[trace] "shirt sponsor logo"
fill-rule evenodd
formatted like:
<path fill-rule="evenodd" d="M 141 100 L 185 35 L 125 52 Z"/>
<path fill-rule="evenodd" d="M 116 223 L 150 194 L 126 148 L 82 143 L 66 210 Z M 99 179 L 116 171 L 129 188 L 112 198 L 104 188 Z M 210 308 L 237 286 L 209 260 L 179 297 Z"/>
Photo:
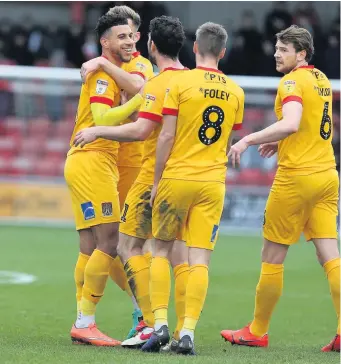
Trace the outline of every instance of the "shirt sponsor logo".
<path fill-rule="evenodd" d="M 96 82 L 96 93 L 101 95 L 105 93 L 109 84 L 108 81 L 103 80 L 99 79 Z"/>

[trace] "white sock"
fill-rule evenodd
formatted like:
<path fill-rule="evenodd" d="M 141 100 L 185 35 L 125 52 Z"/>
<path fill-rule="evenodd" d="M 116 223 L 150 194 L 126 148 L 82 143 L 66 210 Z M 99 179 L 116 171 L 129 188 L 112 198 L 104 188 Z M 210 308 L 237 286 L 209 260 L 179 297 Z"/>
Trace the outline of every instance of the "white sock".
<path fill-rule="evenodd" d="M 75 326 L 78 328 L 85 328 L 89 327 L 90 324 L 95 323 L 95 316 L 93 315 L 89 316 L 81 315 L 83 314 L 79 315 L 76 321 Z"/>
<path fill-rule="evenodd" d="M 154 328 L 155 331 L 158 331 L 162 326 L 166 325 L 168 328 L 168 323 L 166 320 L 165 322 L 159 323 L 155 323 Z"/>
<path fill-rule="evenodd" d="M 131 299 L 133 304 L 134 310 L 140 310 L 140 309 L 136 300 L 134 296 L 132 296 Z"/>
<path fill-rule="evenodd" d="M 185 336 L 188 335 L 191 339 L 193 343 L 194 341 L 194 331 L 190 330 L 182 329 L 180 332 L 180 339 Z"/>

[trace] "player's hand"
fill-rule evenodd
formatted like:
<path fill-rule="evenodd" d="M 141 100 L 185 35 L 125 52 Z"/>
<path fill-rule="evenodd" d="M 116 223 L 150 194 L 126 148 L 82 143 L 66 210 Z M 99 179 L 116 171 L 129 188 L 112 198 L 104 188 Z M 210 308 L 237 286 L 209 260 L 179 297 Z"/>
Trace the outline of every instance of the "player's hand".
<path fill-rule="evenodd" d="M 154 185 L 151 192 L 150 205 L 152 207 L 153 207 L 154 201 L 157 193 L 158 185 Z"/>
<path fill-rule="evenodd" d="M 87 76 L 92 72 L 96 71 L 101 68 L 102 57 L 97 57 L 95 58 L 90 60 L 82 64 L 80 73 L 81 75 L 82 82 L 85 83 L 86 79 Z"/>
<path fill-rule="evenodd" d="M 260 145 L 258 149 L 259 154 L 264 158 L 269 158 L 273 156 L 278 150 L 278 142 L 274 142 L 270 143 L 265 143 Z"/>
<path fill-rule="evenodd" d="M 229 161 L 230 159 L 232 163 L 232 165 L 234 168 L 240 165 L 241 154 L 247 150 L 248 146 L 247 142 L 243 139 L 236 143 L 237 144 L 232 145 L 228 154 Z"/>
<path fill-rule="evenodd" d="M 96 140 L 97 138 L 96 127 L 89 127 L 91 128 L 86 128 L 78 132 L 75 137 L 73 143 L 76 147 L 78 146 L 82 148 L 84 146 Z"/>

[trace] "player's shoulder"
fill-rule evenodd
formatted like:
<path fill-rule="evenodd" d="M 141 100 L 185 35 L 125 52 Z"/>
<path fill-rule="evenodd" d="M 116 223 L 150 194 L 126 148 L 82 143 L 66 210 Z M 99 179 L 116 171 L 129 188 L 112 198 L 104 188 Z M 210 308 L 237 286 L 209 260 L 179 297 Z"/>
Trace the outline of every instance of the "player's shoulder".
<path fill-rule="evenodd" d="M 98 70 L 89 74 L 86 80 L 86 82 L 87 84 L 99 81 L 105 81 L 105 83 L 107 83 L 111 82 L 116 85 L 115 81 L 106 73 L 102 70 Z"/>
<path fill-rule="evenodd" d="M 231 78 L 223 73 L 223 76 L 225 76 L 226 82 L 226 83 L 228 86 L 233 92 L 233 93 L 239 97 L 244 97 L 244 91 L 242 87 L 235 81 Z"/>
<path fill-rule="evenodd" d="M 161 88 L 167 88 L 169 84 L 169 81 L 171 81 L 179 79 L 178 77 L 180 77 L 185 74 L 189 70 L 186 68 L 182 69 L 168 68 L 157 74 L 152 77 L 147 83 L 155 87 L 162 85 L 165 86 Z"/>

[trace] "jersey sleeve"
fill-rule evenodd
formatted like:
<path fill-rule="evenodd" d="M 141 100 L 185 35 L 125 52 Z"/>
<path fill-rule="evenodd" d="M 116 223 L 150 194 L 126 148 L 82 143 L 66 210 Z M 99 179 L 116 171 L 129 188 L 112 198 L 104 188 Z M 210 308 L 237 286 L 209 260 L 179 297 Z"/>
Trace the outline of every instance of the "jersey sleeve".
<path fill-rule="evenodd" d="M 162 111 L 164 96 L 163 92 L 150 82 L 147 82 L 144 89 L 143 96 L 144 94 L 144 99 L 138 115 L 138 117 L 148 119 L 160 123 L 162 122 Z"/>
<path fill-rule="evenodd" d="M 243 90 L 241 89 L 240 95 L 238 95 L 238 108 L 236 113 L 235 122 L 233 126 L 233 130 L 239 130 L 243 127 L 242 126 L 244 111 L 244 105 L 245 95 Z"/>
<path fill-rule="evenodd" d="M 170 115 L 177 116 L 178 114 L 180 100 L 179 93 L 179 83 L 177 82 L 171 82 L 169 88 L 167 89 L 164 101 L 163 109 L 162 111 L 163 115 Z"/>
<path fill-rule="evenodd" d="M 90 99 L 90 103 L 98 103 L 105 104 L 111 107 L 114 105 L 114 100 L 119 94 L 119 90 L 114 80 L 109 77 L 106 73 L 102 72 L 97 72 L 94 74 L 89 76 L 88 82 L 87 80 Z"/>
<path fill-rule="evenodd" d="M 293 101 L 294 101 L 298 102 L 302 104 L 303 93 L 302 92 L 302 85 L 300 81 L 299 77 L 295 76 L 291 73 L 291 74 L 287 75 L 281 79 L 278 90 L 278 94 L 279 94 L 282 105 L 282 106 L 288 102 Z"/>

